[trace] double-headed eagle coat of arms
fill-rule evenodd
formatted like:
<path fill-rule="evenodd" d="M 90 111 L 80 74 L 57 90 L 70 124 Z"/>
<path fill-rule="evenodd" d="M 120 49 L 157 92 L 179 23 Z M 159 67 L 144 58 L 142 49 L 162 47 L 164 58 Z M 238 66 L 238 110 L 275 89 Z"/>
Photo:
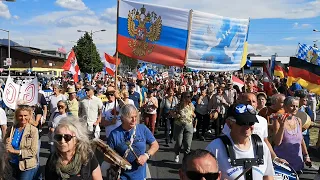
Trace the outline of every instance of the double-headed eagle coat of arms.
<path fill-rule="evenodd" d="M 162 23 L 161 16 L 156 16 L 158 15 L 154 12 L 146 12 L 146 9 L 143 4 L 143 7 L 139 9 L 141 10 L 135 9 L 129 11 L 128 18 L 128 32 L 130 36 L 134 38 L 134 39 L 128 41 L 128 43 L 129 47 L 133 49 L 132 50 L 133 54 L 137 56 L 145 56 L 151 53 L 153 53 L 152 52 L 154 48 L 154 44 L 151 43 L 154 42 L 159 41 L 162 28 Z"/>

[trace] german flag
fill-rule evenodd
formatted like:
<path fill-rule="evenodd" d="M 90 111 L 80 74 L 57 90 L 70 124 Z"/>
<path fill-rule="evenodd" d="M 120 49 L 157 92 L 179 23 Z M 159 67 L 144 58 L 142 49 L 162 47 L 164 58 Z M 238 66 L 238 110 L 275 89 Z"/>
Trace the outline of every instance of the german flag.
<path fill-rule="evenodd" d="M 277 76 L 281 78 L 281 79 L 285 78 L 288 74 L 286 73 L 288 72 L 286 67 L 280 62 L 276 62 L 274 69 L 274 76 Z"/>
<path fill-rule="evenodd" d="M 299 84 L 303 87 L 307 89 L 311 92 L 313 92 L 317 94 L 320 94 L 320 66 L 315 65 L 297 58 L 295 57 L 290 57 L 289 67 L 287 84 L 289 88 L 293 83 L 297 83 Z"/>

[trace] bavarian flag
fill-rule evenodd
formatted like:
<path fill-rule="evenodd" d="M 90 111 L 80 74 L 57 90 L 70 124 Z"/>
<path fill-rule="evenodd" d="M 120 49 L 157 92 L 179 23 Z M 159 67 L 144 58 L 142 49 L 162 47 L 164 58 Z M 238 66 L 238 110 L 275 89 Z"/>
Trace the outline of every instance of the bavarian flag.
<path fill-rule="evenodd" d="M 311 92 L 313 92 L 320 95 L 320 66 L 318 66 L 302 60 L 295 57 L 290 57 L 289 67 L 287 84 L 289 88 L 293 83 L 297 83 L 299 84 L 303 87 L 307 89 Z"/>
<path fill-rule="evenodd" d="M 276 62 L 275 66 L 274 67 L 274 76 L 277 76 L 281 78 L 282 79 L 286 77 L 287 75 L 287 68 L 280 62 Z"/>

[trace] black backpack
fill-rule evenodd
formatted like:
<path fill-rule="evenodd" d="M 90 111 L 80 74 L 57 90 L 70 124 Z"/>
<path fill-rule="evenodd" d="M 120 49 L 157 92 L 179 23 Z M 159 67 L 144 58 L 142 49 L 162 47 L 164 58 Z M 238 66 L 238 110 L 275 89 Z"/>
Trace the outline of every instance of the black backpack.
<path fill-rule="evenodd" d="M 238 166 L 242 166 L 244 167 L 246 180 L 252 180 L 252 166 L 256 166 L 264 164 L 263 154 L 264 156 L 263 149 L 263 144 L 261 139 L 258 135 L 254 134 L 252 134 L 251 137 L 253 146 L 257 148 L 255 148 L 256 153 L 255 151 L 256 158 L 248 158 L 236 159 L 232 144 L 228 136 L 224 135 L 219 137 L 225 146 L 226 151 L 229 159 L 228 160 L 230 163 L 232 167 Z M 247 171 L 245 170 L 250 169 Z"/>

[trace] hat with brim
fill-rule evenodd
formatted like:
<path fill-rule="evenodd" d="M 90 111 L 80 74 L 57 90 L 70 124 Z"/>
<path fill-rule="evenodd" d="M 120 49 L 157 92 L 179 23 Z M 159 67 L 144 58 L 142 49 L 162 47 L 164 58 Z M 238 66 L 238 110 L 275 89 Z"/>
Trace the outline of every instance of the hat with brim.
<path fill-rule="evenodd" d="M 75 88 L 68 88 L 68 94 L 76 93 Z"/>
<path fill-rule="evenodd" d="M 112 93 L 116 91 L 114 87 L 109 86 L 106 91 L 108 93 Z"/>

